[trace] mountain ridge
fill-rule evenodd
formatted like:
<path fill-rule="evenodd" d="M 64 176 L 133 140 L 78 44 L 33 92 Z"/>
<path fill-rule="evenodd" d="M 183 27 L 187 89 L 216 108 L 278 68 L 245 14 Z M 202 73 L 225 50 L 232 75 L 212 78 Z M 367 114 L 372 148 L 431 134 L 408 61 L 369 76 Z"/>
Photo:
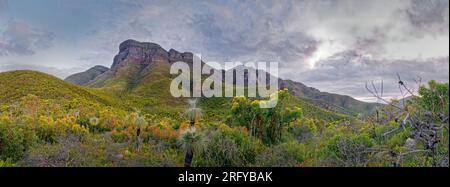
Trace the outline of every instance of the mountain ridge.
<path fill-rule="evenodd" d="M 97 65 L 83 72 L 78 73 L 71 75 L 64 79 L 65 81 L 73 83 L 78 85 L 82 85 L 87 84 L 98 76 L 104 73 L 109 70 L 109 68 L 99 65 Z"/>
<path fill-rule="evenodd" d="M 123 42 L 119 45 L 119 53 L 113 58 L 113 63 L 110 69 L 88 81 L 86 84 L 80 84 L 80 85 L 100 88 L 105 87 L 115 90 L 125 90 L 139 84 L 141 80 L 164 81 L 167 85 L 160 85 L 168 88 L 171 82 L 165 78 L 173 76 L 169 74 L 170 65 L 175 62 L 182 61 L 180 62 L 192 63 L 194 57 L 192 52 L 179 52 L 175 49 L 171 49 L 167 51 L 158 44 L 149 42 L 141 42 L 130 39 Z M 331 93 L 323 92 L 315 88 L 306 86 L 305 84 L 291 80 L 286 80 L 279 78 L 279 88 L 288 88 L 291 93 L 295 96 L 304 98 L 308 100 L 312 103 L 322 108 L 332 111 L 347 114 L 369 113 L 373 111 L 378 104 L 365 102 L 357 100 L 349 96 Z M 157 72 L 153 72 L 155 68 L 159 68 Z M 71 75 L 72 79 L 77 75 Z M 201 65 L 206 65 L 203 61 Z M 221 70 L 223 74 L 226 70 Z"/>

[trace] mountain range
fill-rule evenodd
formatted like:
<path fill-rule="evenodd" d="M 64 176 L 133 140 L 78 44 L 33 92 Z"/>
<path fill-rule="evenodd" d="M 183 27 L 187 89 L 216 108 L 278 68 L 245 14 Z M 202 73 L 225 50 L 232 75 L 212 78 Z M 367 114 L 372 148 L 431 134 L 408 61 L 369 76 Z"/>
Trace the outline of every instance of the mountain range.
<path fill-rule="evenodd" d="M 178 103 L 179 99 L 170 98 L 169 87 L 173 76 L 169 74 L 171 64 L 179 61 L 189 63 L 193 63 L 193 53 L 189 52 L 179 52 L 173 49 L 167 51 L 158 44 L 147 42 L 141 42 L 129 39 L 123 42 L 119 46 L 119 52 L 114 58 L 111 68 L 100 66 L 96 66 L 91 68 L 86 71 L 69 76 L 64 80 L 78 85 L 107 90 L 111 92 L 126 92 L 147 100 L 151 98 L 157 99 L 154 102 L 161 104 L 165 102 Z M 343 114 L 371 113 L 379 104 L 362 102 L 349 96 L 323 92 L 315 88 L 309 87 L 302 83 L 290 80 L 286 80 L 279 78 L 279 84 L 280 88 L 288 88 L 290 93 L 314 105 L 327 110 Z"/>

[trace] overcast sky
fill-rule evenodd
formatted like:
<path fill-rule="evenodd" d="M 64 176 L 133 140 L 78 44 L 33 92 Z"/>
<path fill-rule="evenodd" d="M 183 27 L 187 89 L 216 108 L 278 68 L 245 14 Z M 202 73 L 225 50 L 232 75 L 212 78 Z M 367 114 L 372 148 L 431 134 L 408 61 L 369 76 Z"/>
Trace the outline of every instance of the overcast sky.
<path fill-rule="evenodd" d="M 399 96 L 396 84 L 396 72 L 412 85 L 414 77 L 419 76 L 425 81 L 431 79 L 448 82 L 449 76 L 449 0 L 269 0 L 226 0 L 194 0 L 139 0 L 135 1 L 117 0 L 0 0 L 0 71 L 16 69 L 33 69 L 50 73 L 62 78 L 70 74 L 87 69 L 95 65 L 111 66 L 114 55 L 118 52 L 118 44 L 127 39 L 132 39 L 157 43 L 166 49 L 174 48 L 180 51 L 190 51 L 201 55 L 205 61 L 276 61 L 280 63 L 280 77 L 301 82 L 324 91 L 349 95 L 362 100 L 367 100 L 369 96 L 364 87 L 366 81 L 383 80 L 385 85 L 385 95 L 389 97 Z"/>

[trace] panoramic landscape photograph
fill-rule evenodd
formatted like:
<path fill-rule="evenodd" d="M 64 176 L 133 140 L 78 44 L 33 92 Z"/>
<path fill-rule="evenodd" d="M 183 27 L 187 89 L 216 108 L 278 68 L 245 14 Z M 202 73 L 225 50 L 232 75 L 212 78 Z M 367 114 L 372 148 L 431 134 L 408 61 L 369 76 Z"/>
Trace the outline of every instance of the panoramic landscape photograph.
<path fill-rule="evenodd" d="M 127 1 L 123 0 L 0 0 L 0 167 L 251 167 L 449 167 L 449 0 L 149 0 Z"/>

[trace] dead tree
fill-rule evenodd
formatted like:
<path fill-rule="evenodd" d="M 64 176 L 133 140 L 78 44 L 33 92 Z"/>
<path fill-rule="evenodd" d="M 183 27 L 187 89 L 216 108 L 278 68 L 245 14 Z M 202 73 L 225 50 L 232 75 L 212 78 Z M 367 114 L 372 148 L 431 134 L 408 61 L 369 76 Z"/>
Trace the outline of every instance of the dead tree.
<path fill-rule="evenodd" d="M 404 116 L 402 120 L 398 120 L 398 126 L 382 134 L 387 139 L 389 135 L 400 130 L 405 130 L 408 125 L 411 129 L 411 133 L 406 142 L 409 143 L 409 149 L 407 152 L 397 153 L 393 150 L 379 149 L 375 155 L 379 156 L 387 154 L 396 159 L 392 166 L 400 166 L 401 160 L 408 155 L 418 153 L 424 153 L 432 158 L 432 166 L 448 166 L 448 152 L 442 156 L 437 151 L 437 147 L 440 142 L 438 131 L 446 129 L 448 134 L 448 130 L 449 114 L 440 114 L 442 113 L 435 114 L 429 111 L 423 111 L 423 118 L 420 112 L 413 112 L 406 109 L 406 101 L 405 96 L 408 95 L 415 97 L 414 90 L 408 87 L 405 81 L 402 80 L 399 74 L 397 74 L 398 82 L 398 87 L 403 100 L 403 103 L 401 107 L 390 102 L 384 99 L 382 91 L 381 91 L 380 93 L 372 80 L 371 89 L 366 81 L 366 88 L 377 100 L 397 109 L 400 113 L 398 117 Z M 415 148 L 417 143 L 415 143 L 420 141 L 425 145 L 422 150 Z M 414 81 L 420 85 L 421 79 L 420 77 Z M 383 81 L 381 85 L 382 90 L 383 90 Z M 434 120 L 436 119 L 441 119 L 438 121 Z"/>

